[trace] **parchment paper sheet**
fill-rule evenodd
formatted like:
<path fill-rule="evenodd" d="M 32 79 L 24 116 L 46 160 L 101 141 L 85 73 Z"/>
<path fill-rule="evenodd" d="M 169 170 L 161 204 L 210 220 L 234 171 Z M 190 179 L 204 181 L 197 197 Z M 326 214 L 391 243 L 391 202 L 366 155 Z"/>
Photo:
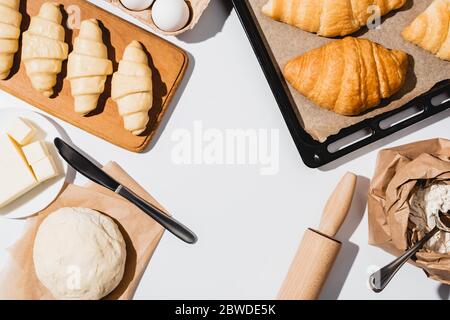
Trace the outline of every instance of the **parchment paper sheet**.
<path fill-rule="evenodd" d="M 369 237 L 369 243 L 378 246 L 395 255 L 400 255 L 412 242 L 413 236 L 411 231 L 408 227 L 410 208 L 409 202 L 410 196 L 415 190 L 418 180 L 428 180 L 439 181 L 450 184 L 450 141 L 443 139 L 432 139 L 434 140 L 423 141 L 380 151 L 377 161 L 376 168 L 369 190 L 368 203 Z M 450 284 L 450 255 L 431 252 L 421 250 L 416 256 L 415 264 L 424 269 L 427 275 L 433 279 Z"/>
<path fill-rule="evenodd" d="M 90 183 L 86 188 L 70 185 L 62 192 L 55 202 L 39 214 L 28 219 L 28 224 L 22 238 L 9 249 L 11 256 L 9 264 L 0 273 L 0 299 L 39 299 L 47 300 L 54 299 L 49 291 L 40 283 L 35 274 L 32 253 L 35 235 L 40 224 L 49 214 L 62 207 L 85 207 L 97 210 L 113 218 L 119 226 L 126 241 L 127 249 L 127 258 L 124 278 L 117 288 L 104 299 L 113 300 L 123 300 L 132 299 L 141 278 L 164 232 L 163 228 L 153 220 L 133 205 L 107 189 Z M 115 163 L 110 163 L 103 169 L 110 175 L 148 201 L 165 211 L 154 199 Z"/>
<path fill-rule="evenodd" d="M 438 82 L 450 78 L 450 62 L 443 61 L 426 51 L 404 40 L 401 35 L 402 30 L 431 4 L 432 0 L 409 0 L 403 8 L 384 17 L 380 29 L 369 30 L 365 27 L 351 36 L 366 38 L 381 44 L 388 48 L 402 50 L 410 55 L 410 67 L 405 85 L 396 95 L 383 102 L 383 106 L 359 116 L 353 117 L 342 116 L 316 106 L 289 85 L 290 92 L 298 110 L 299 121 L 304 128 L 313 138 L 322 142 L 329 136 L 337 133 L 342 129 L 366 119 L 402 106 L 416 97 L 428 91 Z M 321 46 L 333 40 L 315 35 L 286 24 L 272 20 L 261 13 L 261 9 L 268 0 L 248 0 L 251 6 L 275 58 L 281 71 L 289 60 L 310 50 Z"/>

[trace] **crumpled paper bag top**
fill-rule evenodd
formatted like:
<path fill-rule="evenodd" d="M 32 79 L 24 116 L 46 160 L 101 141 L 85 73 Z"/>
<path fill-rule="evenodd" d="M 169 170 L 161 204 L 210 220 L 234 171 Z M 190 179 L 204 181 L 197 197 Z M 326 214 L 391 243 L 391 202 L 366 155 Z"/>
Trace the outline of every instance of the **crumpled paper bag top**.
<path fill-rule="evenodd" d="M 376 165 L 376 169 L 369 189 L 368 202 L 369 226 L 369 243 L 397 255 L 407 249 L 411 241 L 411 235 L 408 230 L 410 207 L 409 200 L 418 183 L 425 181 L 446 182 L 450 181 L 450 141 L 443 139 L 434 139 L 414 143 L 380 151 Z M 416 265 L 424 269 L 428 276 L 436 280 L 450 284 L 450 255 L 421 251 L 416 256 Z"/>
<path fill-rule="evenodd" d="M 42 285 L 35 274 L 32 252 L 34 244 L 34 239 L 39 226 L 48 215 L 62 207 L 87 207 L 98 211 L 111 217 L 118 225 L 125 239 L 127 248 L 127 257 L 124 276 L 117 288 L 103 299 L 112 300 L 125 300 L 132 299 L 142 276 L 164 232 L 163 228 L 152 219 L 132 204 L 114 193 L 98 185 L 90 183 L 85 188 L 73 185 L 68 185 L 55 201 L 47 208 L 38 214 L 27 219 L 28 223 L 22 236 L 9 250 L 10 260 L 6 267 L 0 270 L 0 299 L 33 300 L 50 300 L 54 299 L 49 290 Z M 122 184 L 162 210 L 165 211 L 160 205 L 119 166 L 115 163 L 110 163 L 103 169 Z"/>

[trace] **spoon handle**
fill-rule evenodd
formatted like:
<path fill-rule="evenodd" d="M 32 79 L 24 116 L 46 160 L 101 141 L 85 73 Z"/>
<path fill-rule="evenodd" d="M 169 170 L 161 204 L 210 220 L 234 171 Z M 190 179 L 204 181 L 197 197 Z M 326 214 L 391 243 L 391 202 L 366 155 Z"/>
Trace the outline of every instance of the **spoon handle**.
<path fill-rule="evenodd" d="M 400 256 L 389 264 L 372 274 L 369 279 L 369 284 L 372 290 L 377 293 L 381 292 L 388 284 L 400 268 L 412 257 L 439 231 L 439 227 L 435 227 L 429 232 L 419 241 L 412 247 L 406 251 Z"/>

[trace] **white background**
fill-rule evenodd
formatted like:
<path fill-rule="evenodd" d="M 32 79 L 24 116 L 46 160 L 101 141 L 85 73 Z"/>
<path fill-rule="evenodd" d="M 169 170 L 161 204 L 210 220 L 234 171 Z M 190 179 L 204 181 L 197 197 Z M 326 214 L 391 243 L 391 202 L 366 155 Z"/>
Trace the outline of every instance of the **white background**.
<path fill-rule="evenodd" d="M 74 143 L 100 162 L 116 161 L 161 202 L 173 214 L 196 231 L 201 241 L 195 246 L 186 245 L 166 233 L 156 251 L 136 293 L 136 299 L 271 299 L 275 297 L 295 252 L 304 229 L 317 226 L 323 206 L 338 180 L 348 169 L 360 175 L 357 192 L 350 214 L 337 238 L 344 242 L 343 249 L 321 297 L 328 299 L 449 299 L 450 288 L 428 279 L 422 271 L 409 265 L 405 266 L 382 294 L 375 294 L 367 288 L 368 269 L 374 265 L 382 266 L 394 258 L 377 248 L 368 245 L 366 198 L 369 180 L 373 173 L 377 152 L 381 148 L 436 137 L 450 138 L 448 111 L 362 150 L 320 170 L 309 169 L 302 162 L 236 14 L 226 0 L 213 0 L 195 29 L 179 37 L 168 39 L 189 52 L 192 62 L 188 74 L 173 104 L 173 108 L 157 141 L 147 153 L 134 154 L 111 145 L 64 122 L 56 120 Z M 171 139 L 174 129 L 192 129 L 195 120 L 202 120 L 204 128 L 229 129 L 280 129 L 280 171 L 275 176 L 261 176 L 257 166 L 175 165 L 171 159 L 171 151 L 175 144 Z M 6 248 L 20 236 L 24 222 L 0 220 L 0 248 Z M 28 109 L 32 107 L 0 91 L 0 108 L 19 107 Z M 103 4 L 101 0 L 92 0 L 117 14 L 122 12 Z M 77 176 L 76 183 L 85 183 L 84 179 Z M 6 254 L 2 249 L 0 256 L 4 261 Z"/>

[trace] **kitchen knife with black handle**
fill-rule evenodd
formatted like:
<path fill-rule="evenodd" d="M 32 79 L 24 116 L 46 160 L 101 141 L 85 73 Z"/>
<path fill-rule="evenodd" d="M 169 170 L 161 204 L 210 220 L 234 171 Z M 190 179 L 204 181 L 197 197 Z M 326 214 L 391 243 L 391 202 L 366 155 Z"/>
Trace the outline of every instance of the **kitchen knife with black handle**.
<path fill-rule="evenodd" d="M 87 178 L 125 198 L 151 217 L 162 226 L 177 237 L 187 243 L 192 244 L 197 243 L 197 236 L 190 230 L 182 224 L 173 218 L 167 215 L 159 209 L 146 201 L 118 182 L 65 142 L 59 138 L 55 138 L 54 143 L 60 154 L 67 162 L 73 168 Z"/>

